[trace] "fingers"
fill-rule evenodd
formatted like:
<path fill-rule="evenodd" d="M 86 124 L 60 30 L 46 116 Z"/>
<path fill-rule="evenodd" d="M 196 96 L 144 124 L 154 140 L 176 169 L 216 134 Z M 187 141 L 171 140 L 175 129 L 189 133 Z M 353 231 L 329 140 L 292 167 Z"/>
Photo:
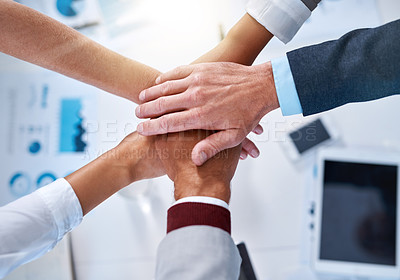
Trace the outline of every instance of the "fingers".
<path fill-rule="evenodd" d="M 218 148 L 223 146 L 222 145 L 214 144 L 211 145 L 211 149 L 214 149 L 214 152 L 210 153 L 206 153 L 206 155 L 211 155 L 205 157 L 205 161 L 201 161 L 203 156 L 200 151 L 200 156 L 198 156 L 198 150 L 201 150 L 201 146 L 206 144 L 201 143 L 201 142 L 197 144 L 194 149 L 192 155 L 193 160 L 195 164 L 199 166 L 201 165 L 209 159 L 220 151 L 229 148 L 236 146 L 235 143 L 234 138 L 231 138 L 233 141 L 227 144 L 226 148 Z M 257 158 L 260 154 L 260 152 L 256 145 L 250 139 L 246 138 L 245 138 L 242 143 L 242 149 L 240 154 L 240 158 L 241 160 L 245 160 L 248 156 L 249 155 L 254 158 Z M 213 139 L 208 139 L 208 138 L 212 138 L 212 136 L 217 134 L 213 134 L 204 140 L 202 142 L 206 141 L 213 141 Z M 220 136 L 217 136 L 217 143 L 219 140 Z M 226 131 L 222 131 L 218 133 L 222 133 Z M 199 149 L 197 146 L 198 144 L 200 147 Z"/>
<path fill-rule="evenodd" d="M 140 134 L 146 136 L 177 132 L 189 130 L 194 129 L 202 129 L 199 117 L 200 115 L 196 113 L 197 108 L 192 110 L 175 113 L 168 114 L 156 119 L 154 119 L 138 124 L 137 130 Z"/>
<path fill-rule="evenodd" d="M 240 153 L 240 158 L 241 160 L 245 160 L 248 156 L 248 154 L 242 147 L 241 155 Z"/>
<path fill-rule="evenodd" d="M 188 88 L 190 84 L 188 80 L 189 79 L 180 79 L 182 80 L 171 81 L 167 81 L 163 83 L 142 91 L 139 95 L 139 100 L 142 102 L 147 102 L 153 100 L 154 100 L 160 97 L 165 96 L 176 94 L 184 92 Z"/>
<path fill-rule="evenodd" d="M 245 138 L 242 143 L 242 150 L 243 150 L 249 155 L 254 158 L 257 158 L 260 154 L 260 152 L 256 145 L 252 141 L 247 138 Z"/>
<path fill-rule="evenodd" d="M 243 138 L 241 138 L 240 134 L 235 130 L 224 130 L 226 131 L 221 131 L 211 135 L 206 138 L 198 143 L 197 143 L 192 152 L 192 159 L 194 163 L 198 166 L 200 166 L 206 162 L 206 161 L 214 156 L 218 153 L 226 149 L 234 147 L 238 145 L 242 142 Z"/>
<path fill-rule="evenodd" d="M 249 155 L 254 158 L 256 158 L 259 156 L 260 152 L 256 145 L 252 141 L 247 138 L 242 142 L 242 150 L 240 156 L 240 158 L 241 160 L 245 160 L 248 156 Z M 258 135 L 261 135 L 264 131 L 263 132 L 263 128 L 259 123 L 253 130 L 252 132 Z"/>
<path fill-rule="evenodd" d="M 252 132 L 256 134 L 256 135 L 260 135 L 264 132 L 263 128 L 259 123 L 253 130 Z"/>
<path fill-rule="evenodd" d="M 136 107 L 135 113 L 138 118 L 153 118 L 158 117 L 167 113 L 175 112 L 180 111 L 187 109 L 186 105 L 186 96 L 183 94 L 176 95 L 167 97 L 161 97 L 157 99 L 141 105 Z"/>
<path fill-rule="evenodd" d="M 186 66 L 182 66 L 178 67 L 159 76 L 156 80 L 156 84 L 161 84 L 167 81 L 174 80 L 183 79 L 190 75 L 193 71 L 195 67 L 194 65 L 190 65 Z"/>

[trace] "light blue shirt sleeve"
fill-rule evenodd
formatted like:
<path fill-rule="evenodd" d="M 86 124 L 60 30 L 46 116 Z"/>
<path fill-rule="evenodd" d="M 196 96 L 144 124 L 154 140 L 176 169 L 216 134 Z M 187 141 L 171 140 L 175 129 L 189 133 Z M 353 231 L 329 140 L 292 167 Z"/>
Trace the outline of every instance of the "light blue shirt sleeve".
<path fill-rule="evenodd" d="M 271 61 L 273 73 L 277 95 L 282 113 L 283 116 L 286 116 L 298 114 L 302 114 L 303 112 L 295 85 L 295 84 L 287 56 L 285 56 L 275 59 Z"/>

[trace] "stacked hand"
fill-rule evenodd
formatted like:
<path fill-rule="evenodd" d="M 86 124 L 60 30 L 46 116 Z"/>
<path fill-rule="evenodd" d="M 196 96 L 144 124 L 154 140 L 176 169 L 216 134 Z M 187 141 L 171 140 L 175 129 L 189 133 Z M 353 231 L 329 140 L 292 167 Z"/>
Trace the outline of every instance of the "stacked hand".
<path fill-rule="evenodd" d="M 191 157 L 193 148 L 198 142 L 212 135 L 212 132 L 203 130 L 192 130 L 181 133 L 175 133 L 148 137 L 140 135 L 136 132 L 129 135 L 114 149 L 102 156 L 106 160 L 109 168 L 114 168 L 121 171 L 117 174 L 127 174 L 119 176 L 128 184 L 135 181 L 157 177 L 167 174 L 171 180 L 175 182 L 175 200 L 185 197 L 190 196 L 207 196 L 222 199 L 228 203 L 230 196 L 230 182 L 236 169 L 241 149 L 241 145 L 223 151 L 219 153 L 199 167 L 194 164 Z"/>
<path fill-rule="evenodd" d="M 121 165 L 125 166 L 129 171 L 129 180 L 130 182 L 158 177 L 166 174 L 163 163 L 160 160 L 156 150 L 156 136 L 146 137 L 134 132 L 126 137 L 115 149 L 115 153 Z"/>
<path fill-rule="evenodd" d="M 255 145 L 245 137 L 252 131 L 258 134 L 262 133 L 262 128 L 258 124 L 262 117 L 269 112 L 279 107 L 270 63 L 250 67 L 232 63 L 210 63 L 179 67 L 162 75 L 156 81 L 157 85 L 141 92 L 139 99 L 145 103 L 137 107 L 136 114 L 139 118 L 154 118 L 138 125 L 138 132 L 143 135 L 154 135 L 196 129 L 214 130 L 218 132 L 209 136 L 195 145 L 192 154 L 193 162 L 197 165 L 201 165 L 219 152 L 236 146 L 243 142 L 243 149 L 253 157 L 257 157 L 259 152 Z M 242 153 L 241 157 L 246 156 Z"/>
<path fill-rule="evenodd" d="M 193 130 L 182 133 L 175 133 L 158 136 L 156 140 L 156 148 L 160 159 L 164 166 L 165 171 L 169 177 L 175 184 L 175 200 L 185 197 L 192 196 L 205 196 L 217 198 L 229 203 L 230 195 L 230 182 L 236 169 L 239 158 L 241 147 L 240 145 L 236 147 L 224 151 L 216 155 L 200 167 L 196 166 L 193 162 L 191 158 L 193 147 L 201 140 L 212 135 L 212 132 L 201 130 Z"/>

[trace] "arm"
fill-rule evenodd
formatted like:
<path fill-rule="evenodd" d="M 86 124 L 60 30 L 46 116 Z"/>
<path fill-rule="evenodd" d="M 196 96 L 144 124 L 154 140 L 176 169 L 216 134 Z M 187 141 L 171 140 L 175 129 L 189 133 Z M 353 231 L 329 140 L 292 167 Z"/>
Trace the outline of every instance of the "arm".
<path fill-rule="evenodd" d="M 222 152 L 199 168 L 190 160 L 191 151 L 196 143 L 211 133 L 204 131 L 190 131 L 183 134 L 169 134 L 158 138 L 156 145 L 159 156 L 169 177 L 174 181 L 176 203 L 168 210 L 167 235 L 159 246 L 157 255 L 156 274 L 156 279 L 238 279 L 241 259 L 237 249 L 230 235 L 230 214 L 228 207 L 230 196 L 230 183 L 238 162 L 240 150 L 240 146 Z"/>
<path fill-rule="evenodd" d="M 115 53 L 90 40 L 76 31 L 34 10 L 9 0 L 0 0 L 2 5 L 0 7 L 0 51 L 21 59 L 41 66 L 79 80 L 133 101 L 139 103 L 138 95 L 140 91 L 153 85 L 155 79 L 160 73 L 152 68 L 129 59 Z M 260 51 L 270 39 L 272 35 L 258 24 L 254 19 L 247 15 L 232 29 L 224 41 L 212 51 L 195 62 L 196 63 L 208 61 L 235 61 L 239 63 L 251 64 Z M 253 156 L 258 156 L 259 152 L 255 145 L 250 140 L 246 139 L 243 144 L 243 151 L 242 158 L 246 157 L 248 153 Z M 254 132 L 261 133 L 263 128 L 257 127 Z M 244 42 L 252 42 L 251 46 L 247 46 Z"/>
<path fill-rule="evenodd" d="M 247 12 L 263 26 L 273 34 L 280 40 L 285 43 L 287 43 L 293 38 L 304 23 L 311 15 L 312 12 L 322 0 L 287 0 L 283 1 L 273 0 L 249 0 L 247 6 Z"/>
<path fill-rule="evenodd" d="M 304 115 L 309 115 L 332 109 L 351 102 L 362 102 L 381 98 L 400 93 L 400 19 L 377 28 L 355 30 L 336 40 L 292 51 L 287 54 L 295 85 Z"/>
<path fill-rule="evenodd" d="M 138 130 L 145 135 L 155 134 L 159 131 L 177 131 L 185 129 L 203 128 L 223 130 L 218 138 L 204 140 L 195 147 L 193 157 L 196 164 L 201 164 L 215 153 L 237 143 L 256 125 L 257 121 L 272 110 L 281 106 L 285 115 L 300 113 L 307 115 L 331 109 L 350 102 L 359 102 L 377 99 L 400 92 L 399 80 L 399 20 L 381 27 L 351 32 L 338 40 L 304 48 L 288 53 L 288 71 L 279 71 L 278 67 L 272 67 L 270 62 L 257 66 L 248 67 L 232 64 L 210 64 L 199 67 L 184 67 L 161 76 L 158 81 L 176 80 L 147 90 L 152 98 L 174 90 L 182 96 L 181 104 L 188 104 L 189 112 L 184 111 L 172 116 L 167 115 L 156 120 L 152 120 L 139 125 Z M 157 99 L 136 109 L 141 114 L 151 113 L 155 117 L 166 112 L 174 112 L 174 102 L 165 99 L 158 109 L 154 110 Z M 288 109 L 289 103 L 296 104 L 293 109 Z M 167 86 L 168 90 L 161 93 L 160 89 Z M 222 94 L 235 98 L 221 98 Z M 238 128 L 242 130 L 242 134 L 236 132 Z M 200 157 L 203 151 L 206 157 Z M 185 127 L 178 125 L 184 123 Z M 195 104 L 190 104 L 193 99 Z"/>
<path fill-rule="evenodd" d="M 118 146 L 84 167 L 63 179 L 58 180 L 46 186 L 31 194 L 0 208 L 0 279 L 17 267 L 41 256 L 53 248 L 63 237 L 67 233 L 80 224 L 82 217 L 114 193 L 134 181 L 165 175 L 163 166 L 154 152 L 154 138 L 146 138 L 134 133 L 124 139 Z"/>
<path fill-rule="evenodd" d="M 156 77 L 160 74 L 157 70 L 122 56 L 100 45 L 84 36 L 75 30 L 64 25 L 34 10 L 10 0 L 0 0 L 0 51 L 15 57 L 51 70 L 92 85 L 137 103 L 139 102 L 138 95 L 140 91 L 153 85 Z"/>
<path fill-rule="evenodd" d="M 85 215 L 109 197 L 121 189 L 132 183 L 140 180 L 158 177 L 165 174 L 163 167 L 155 152 L 155 141 L 154 137 L 144 137 L 135 132 L 127 137 L 115 148 L 107 152 L 94 161 L 78 170 L 65 178 L 70 184 L 79 200 L 82 209 L 83 215 Z"/>
<path fill-rule="evenodd" d="M 257 56 L 273 37 L 273 35 L 248 14 L 246 13 L 233 28 L 229 31 L 227 35 L 214 49 L 197 59 L 191 64 L 196 64 L 210 62 L 233 62 L 245 65 L 252 65 Z"/>
<path fill-rule="evenodd" d="M 244 151 L 254 157 L 258 157 L 259 151 L 255 145 L 245 137 L 253 130 L 262 132 L 262 128 L 257 126 L 262 117 L 267 113 L 279 107 L 278 100 L 272 77 L 272 68 L 270 62 L 264 65 L 251 67 L 225 63 L 210 64 L 180 67 L 159 77 L 156 81 L 159 85 L 144 91 L 139 95 L 140 101 L 149 102 L 136 108 L 136 115 L 140 118 L 156 118 L 138 125 L 137 130 L 144 135 L 152 135 L 191 129 L 205 129 L 220 130 L 220 132 L 209 137 L 198 144 L 193 151 L 193 161 L 199 166 L 219 152 L 243 142 Z M 250 0 L 247 9 L 248 13 L 234 27 L 223 42 L 209 54 L 200 58 L 200 62 L 219 61 L 228 61 L 247 65 L 251 65 L 258 54 L 274 35 L 285 43 L 291 40 L 298 30 L 318 4 L 320 0 L 293 0 L 283 1 L 261 0 Z M 272 85 L 265 91 L 265 84 Z"/>
<path fill-rule="evenodd" d="M 245 65 L 252 65 L 257 56 L 273 37 L 277 36 L 281 41 L 286 42 L 290 41 L 295 35 L 302 25 L 308 18 L 321 0 L 291 0 L 283 1 L 261 0 L 250 0 L 247 6 L 247 12 L 229 32 L 224 40 L 215 48 L 195 61 L 194 64 L 209 62 L 233 62 Z"/>

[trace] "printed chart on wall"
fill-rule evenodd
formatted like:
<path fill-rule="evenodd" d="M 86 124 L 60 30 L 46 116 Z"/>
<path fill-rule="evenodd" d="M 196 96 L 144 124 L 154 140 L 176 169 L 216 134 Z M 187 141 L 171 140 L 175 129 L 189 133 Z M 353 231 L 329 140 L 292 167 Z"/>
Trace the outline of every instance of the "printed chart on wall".
<path fill-rule="evenodd" d="M 97 122 L 97 98 L 98 90 L 92 87 L 54 73 L 45 71 L 35 74 L 1 74 L 0 79 L 0 124 L 2 128 L 0 140 L 0 152 L 3 164 L 0 170 L 0 206 L 1 206 L 30 193 L 52 182 L 58 178 L 65 176 L 92 160 L 88 155 L 94 153 L 96 149 L 96 135 L 90 129 L 92 123 L 93 128 Z"/>

